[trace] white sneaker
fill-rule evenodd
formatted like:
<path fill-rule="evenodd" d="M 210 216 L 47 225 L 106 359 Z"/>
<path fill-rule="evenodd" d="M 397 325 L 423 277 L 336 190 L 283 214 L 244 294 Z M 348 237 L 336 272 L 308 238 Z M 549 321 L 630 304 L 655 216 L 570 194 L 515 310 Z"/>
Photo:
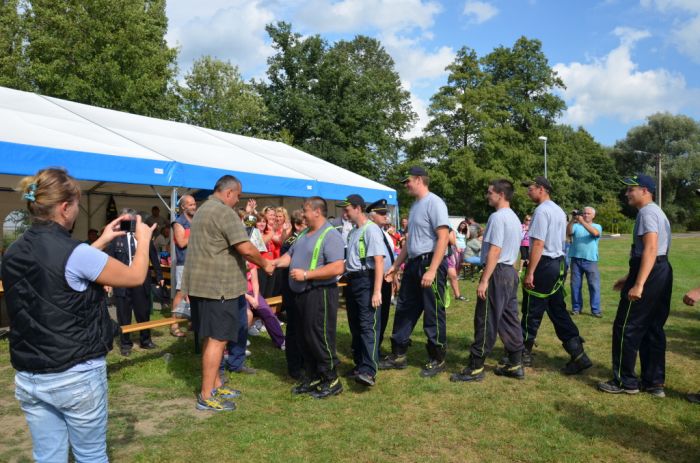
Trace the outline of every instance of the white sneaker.
<path fill-rule="evenodd" d="M 245 354 L 246 357 L 248 357 L 252 355 L 251 351 L 246 349 Z"/>
<path fill-rule="evenodd" d="M 250 340 L 247 340 L 246 347 L 249 347 L 251 344 Z"/>

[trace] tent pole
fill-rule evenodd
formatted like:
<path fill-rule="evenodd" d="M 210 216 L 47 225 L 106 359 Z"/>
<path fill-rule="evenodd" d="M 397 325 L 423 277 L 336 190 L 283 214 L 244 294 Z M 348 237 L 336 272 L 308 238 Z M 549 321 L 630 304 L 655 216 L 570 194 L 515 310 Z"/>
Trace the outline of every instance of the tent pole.
<path fill-rule="evenodd" d="M 170 248 L 171 264 L 170 279 L 171 295 L 171 305 L 174 300 L 176 293 L 175 277 L 177 264 L 174 234 L 171 228 L 171 239 Z M 177 196 L 177 188 L 173 188 L 171 194 L 169 211 L 170 213 L 170 224 L 176 221 L 176 212 L 178 199 Z M 175 309 L 173 306 L 171 309 Z"/>
<path fill-rule="evenodd" d="M 169 205 L 167 201 L 164 199 L 153 185 L 151 185 L 151 187 L 154 192 L 160 200 L 164 205 L 168 211 L 169 212 L 173 211 L 172 210 L 172 205 Z"/>

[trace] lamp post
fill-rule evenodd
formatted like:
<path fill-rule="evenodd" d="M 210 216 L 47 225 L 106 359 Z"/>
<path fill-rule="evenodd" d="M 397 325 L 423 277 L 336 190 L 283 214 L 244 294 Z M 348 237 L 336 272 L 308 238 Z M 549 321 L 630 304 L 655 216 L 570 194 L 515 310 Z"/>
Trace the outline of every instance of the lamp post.
<path fill-rule="evenodd" d="M 661 157 L 661 153 L 653 153 L 645 151 L 639 150 L 634 150 L 634 153 L 647 155 L 654 156 L 655 162 L 655 172 L 657 179 L 657 193 L 656 198 L 658 202 L 659 207 L 662 207 L 662 178 Z"/>
<path fill-rule="evenodd" d="M 547 164 L 547 142 L 548 138 L 545 136 L 539 136 L 538 139 L 542 141 L 544 141 L 544 177 L 548 179 Z"/>

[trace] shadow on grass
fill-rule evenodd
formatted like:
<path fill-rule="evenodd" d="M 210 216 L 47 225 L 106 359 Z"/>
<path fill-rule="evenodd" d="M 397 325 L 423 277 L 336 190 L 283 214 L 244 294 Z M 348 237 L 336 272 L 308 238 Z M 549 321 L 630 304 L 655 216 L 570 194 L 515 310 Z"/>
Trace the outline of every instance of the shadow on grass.
<path fill-rule="evenodd" d="M 679 462 L 683 461 L 696 462 L 700 453 L 700 442 L 696 437 L 700 431 L 700 425 L 697 421 L 687 423 L 687 427 L 681 431 L 676 432 L 643 421 L 631 415 L 611 413 L 603 415 L 583 405 L 564 402 L 557 402 L 554 407 L 558 410 L 557 416 L 559 421 L 573 432 L 594 439 L 602 439 L 633 451 L 647 454 L 660 461 L 668 461 Z M 625 400 L 625 396 L 620 399 Z"/>

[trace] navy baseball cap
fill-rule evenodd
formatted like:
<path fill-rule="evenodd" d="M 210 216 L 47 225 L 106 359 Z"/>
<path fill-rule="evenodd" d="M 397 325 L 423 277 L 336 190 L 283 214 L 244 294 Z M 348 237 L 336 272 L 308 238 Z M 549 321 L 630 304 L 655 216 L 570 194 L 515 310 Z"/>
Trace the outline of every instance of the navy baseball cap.
<path fill-rule="evenodd" d="M 345 200 L 338 203 L 337 205 L 340 207 L 345 207 L 349 205 L 356 207 L 360 206 L 363 210 L 365 207 L 365 202 L 361 195 L 353 194 L 348 196 Z"/>
<path fill-rule="evenodd" d="M 415 166 L 410 168 L 405 176 L 401 182 L 402 183 L 404 183 L 408 181 L 410 176 L 428 176 L 428 175 L 427 171 L 423 168 L 419 166 Z"/>
<path fill-rule="evenodd" d="M 650 192 L 655 194 L 656 186 L 654 179 L 651 176 L 643 174 L 638 174 L 636 175 L 622 178 L 621 181 L 624 185 L 629 186 L 638 186 L 646 188 Z"/>
<path fill-rule="evenodd" d="M 548 179 L 543 176 L 538 176 L 531 180 L 523 181 L 521 185 L 528 187 L 534 185 L 540 186 L 546 189 L 550 193 L 552 193 L 553 189 L 551 184 Z"/>

